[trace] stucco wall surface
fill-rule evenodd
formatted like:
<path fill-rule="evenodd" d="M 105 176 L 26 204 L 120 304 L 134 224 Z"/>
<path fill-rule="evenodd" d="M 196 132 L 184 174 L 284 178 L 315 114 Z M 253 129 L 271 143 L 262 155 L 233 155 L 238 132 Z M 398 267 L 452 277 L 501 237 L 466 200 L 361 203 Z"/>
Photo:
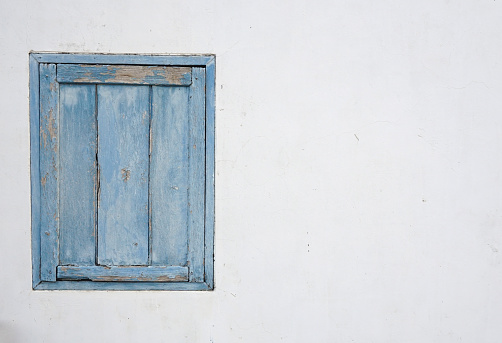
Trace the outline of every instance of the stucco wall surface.
<path fill-rule="evenodd" d="M 0 343 L 56 342 L 410 342 L 501 342 L 502 332 L 502 28 L 502 1 L 459 0 L 385 1 L 260 1 L 155 1 L 113 0 L 107 1 L 1 0 L 0 9 Z M 116 53 L 212 53 L 217 55 L 215 291 L 211 292 L 99 292 L 31 291 L 28 84 L 28 56 L 29 50 Z"/>

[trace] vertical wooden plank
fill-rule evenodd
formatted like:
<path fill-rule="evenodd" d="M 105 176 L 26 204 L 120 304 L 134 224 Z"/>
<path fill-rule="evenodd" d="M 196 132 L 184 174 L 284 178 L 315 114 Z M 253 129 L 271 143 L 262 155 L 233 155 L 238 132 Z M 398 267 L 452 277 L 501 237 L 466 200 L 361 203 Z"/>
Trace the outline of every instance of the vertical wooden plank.
<path fill-rule="evenodd" d="M 95 265 L 95 236 L 97 176 L 96 151 L 97 132 L 96 127 L 96 85 L 60 84 L 60 161 L 59 204 L 60 208 L 59 233 L 60 244 L 59 251 L 60 265 Z"/>
<path fill-rule="evenodd" d="M 189 109 L 189 178 L 188 205 L 188 246 L 189 278 L 190 282 L 202 282 L 204 278 L 204 217 L 205 175 L 205 68 L 193 68 L 192 79 L 192 85 L 190 86 Z"/>
<path fill-rule="evenodd" d="M 98 156 L 100 185 L 98 211 L 98 263 L 102 265 L 148 265 L 148 193 L 149 139 L 149 111 L 150 107 L 148 86 L 98 85 Z"/>
<path fill-rule="evenodd" d="M 30 112 L 30 162 L 31 184 L 31 223 L 32 245 L 32 285 L 34 289 L 40 282 L 40 212 L 41 208 L 40 199 L 41 190 L 40 165 L 40 113 L 39 90 L 40 81 L 39 70 L 39 65 L 34 56 L 30 54 L 29 64 L 30 76 L 29 84 L 30 92 L 29 96 Z"/>
<path fill-rule="evenodd" d="M 214 278 L 213 274 L 214 266 L 214 257 L 213 253 L 214 245 L 215 203 L 215 186 L 214 182 L 215 164 L 215 60 L 213 59 L 206 67 L 206 140 L 206 184 L 205 189 L 206 193 L 205 198 L 205 254 L 204 263 L 205 275 L 204 279 L 209 289 L 214 289 Z"/>
<path fill-rule="evenodd" d="M 41 246 L 41 281 L 56 281 L 56 269 L 58 262 L 58 181 L 59 163 L 58 158 L 59 110 L 58 105 L 59 85 L 56 81 L 56 64 L 40 64 L 40 147 L 41 201 L 41 230 L 40 234 Z"/>
<path fill-rule="evenodd" d="M 150 184 L 152 265 L 187 265 L 187 229 L 188 223 L 187 213 L 188 193 L 188 109 L 189 87 L 153 87 L 152 92 L 151 147 Z"/>

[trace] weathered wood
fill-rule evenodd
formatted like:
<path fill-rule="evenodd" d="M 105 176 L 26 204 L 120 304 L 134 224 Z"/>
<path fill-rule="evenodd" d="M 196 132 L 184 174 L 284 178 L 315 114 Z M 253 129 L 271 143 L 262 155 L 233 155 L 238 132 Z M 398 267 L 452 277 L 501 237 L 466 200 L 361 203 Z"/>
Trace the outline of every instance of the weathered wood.
<path fill-rule="evenodd" d="M 149 132 L 149 86 L 138 86 L 98 85 L 98 155 L 100 186 L 98 197 L 98 261 L 100 265 L 148 265 L 148 196 Z"/>
<path fill-rule="evenodd" d="M 214 56 L 77 55 L 73 54 L 35 54 L 30 54 L 30 128 L 32 136 L 31 167 L 32 179 L 33 289 L 132 290 L 213 290 L 214 188 Z M 79 163 L 87 164 L 94 143 L 86 144 L 84 138 L 88 133 L 85 121 L 87 116 L 81 104 L 71 105 L 69 89 L 86 93 L 84 89 L 97 87 L 85 84 L 63 84 L 59 93 L 58 82 L 47 82 L 49 93 L 56 94 L 53 108 L 61 107 L 60 119 L 43 107 L 39 109 L 38 95 L 48 97 L 37 82 L 43 82 L 37 61 L 76 64 L 105 64 L 113 69 L 135 65 L 135 71 L 143 68 L 144 78 L 120 74 L 131 82 L 148 82 L 145 67 L 169 64 L 169 67 L 191 66 L 194 84 L 184 87 L 142 86 L 118 86 L 107 84 L 107 76 L 102 77 L 104 82 L 91 82 L 90 74 L 74 78 L 85 83 L 101 83 L 97 88 L 110 93 L 105 96 L 95 96 L 99 112 L 99 139 L 93 158 L 105 163 L 96 174 L 102 174 L 100 191 L 81 186 L 71 187 L 72 182 L 89 181 Z M 92 221 L 93 212 L 77 208 L 80 202 L 90 203 L 87 191 L 94 192 L 89 198 L 99 198 L 97 238 L 98 243 L 92 256 L 93 237 L 78 247 L 79 233 L 88 238 L 78 227 L 89 227 L 88 223 L 78 223 Z M 48 255 L 43 252 L 44 231 L 40 225 L 48 225 L 51 206 L 57 210 L 52 212 L 56 240 L 55 249 Z M 184 268 L 181 278 L 167 276 L 161 272 L 150 273 L 148 268 L 163 268 L 179 267 Z M 52 274 L 50 283 L 41 278 L 44 269 L 42 259 L 47 257 L 61 261 L 60 266 L 46 269 L 46 275 Z M 143 156 L 145 160 L 130 168 L 120 166 L 126 161 L 139 161 Z M 81 279 L 84 268 L 92 268 L 91 277 Z M 53 179 L 44 178 L 48 166 L 52 166 Z M 55 146 L 53 154 L 44 149 L 44 144 Z M 181 94 L 188 97 L 188 109 L 184 107 Z M 149 112 L 155 110 L 155 101 L 159 104 L 159 116 Z M 93 267 L 92 257 L 102 265 Z M 57 93 L 61 94 L 62 103 L 58 105 Z M 156 130 L 162 136 L 156 144 Z M 184 148 L 189 162 L 183 162 Z M 55 187 L 42 188 L 55 181 Z M 132 177 L 139 171 L 140 181 Z M 105 174 L 114 176 L 109 183 Z M 89 173 L 98 170 L 96 166 L 89 169 Z M 66 68 L 62 63 L 53 69 Z M 77 175 L 69 175 L 72 168 Z M 58 279 L 53 280 L 58 268 Z M 133 186 L 123 186 L 132 181 Z M 187 205 L 180 211 L 183 202 Z M 137 88 L 147 89 L 144 93 Z M 83 256 L 76 256 L 86 250 Z"/>
<path fill-rule="evenodd" d="M 79 64 L 58 64 L 57 79 L 59 83 L 95 83 L 118 84 L 160 85 L 165 85 L 188 86 L 191 84 L 191 68 L 187 67 L 148 66 L 130 65 L 101 65 Z"/>
<path fill-rule="evenodd" d="M 206 123 L 205 130 L 206 134 L 205 141 L 206 147 L 205 186 L 205 204 L 204 239 L 205 243 L 204 272 L 205 273 L 204 280 L 210 289 L 214 288 L 213 279 L 214 260 L 213 251 L 214 246 L 215 200 L 214 186 L 215 156 L 215 60 L 211 60 L 206 67 L 206 83 L 205 87 L 206 95 Z"/>
<path fill-rule="evenodd" d="M 142 281 L 159 282 L 188 281 L 188 267 L 172 266 L 155 267 L 151 266 L 143 267 L 112 267 L 90 266 L 59 266 L 57 269 L 57 278 L 63 280 L 81 280 L 104 281 L 114 281 L 135 282 Z"/>
<path fill-rule="evenodd" d="M 188 205 L 188 248 L 189 276 L 190 282 L 202 282 L 204 279 L 204 208 L 205 186 L 205 72 L 204 68 L 193 68 L 193 81 L 190 88 L 189 107 L 189 178 Z"/>
<path fill-rule="evenodd" d="M 95 265 L 95 243 L 97 176 L 96 154 L 97 142 L 96 115 L 96 85 L 61 84 L 60 89 L 60 147 L 59 151 L 60 165 L 59 200 L 60 211 L 59 230 L 60 245 L 59 254 L 60 265 Z"/>
<path fill-rule="evenodd" d="M 151 261 L 153 265 L 187 265 L 187 242 L 188 164 L 188 107 L 189 89 L 184 87 L 153 87 L 152 92 L 151 152 L 150 179 L 151 227 L 152 257 Z"/>
<path fill-rule="evenodd" d="M 43 282 L 33 288 L 37 290 L 90 290 L 107 291 L 111 290 L 126 291 L 143 291 L 147 290 L 170 291 L 206 291 L 211 289 L 207 284 L 202 282 L 198 283 L 184 282 L 125 282 L 106 282 L 84 281 L 65 281 L 61 280 L 56 282 Z"/>
<path fill-rule="evenodd" d="M 29 85 L 30 91 L 29 95 L 30 113 L 30 163 L 31 185 L 31 220 L 32 250 L 32 288 L 36 287 L 40 282 L 40 260 L 41 256 L 40 245 L 40 217 L 41 204 L 40 200 L 41 196 L 40 158 L 40 106 L 39 97 L 40 87 L 39 64 L 32 54 L 30 55 L 29 64 L 30 78 Z"/>
<path fill-rule="evenodd" d="M 214 59 L 214 55 L 192 55 L 188 56 L 180 55 L 149 55 L 127 54 L 75 54 L 69 53 L 65 54 L 55 53 L 32 53 L 32 56 L 41 63 L 65 63 L 78 64 L 82 63 L 91 64 L 116 64 L 139 65 L 162 65 L 185 66 L 204 66 L 209 62 Z"/>
<path fill-rule="evenodd" d="M 59 144 L 58 140 L 59 110 L 58 102 L 59 92 L 59 86 L 56 80 L 56 64 L 40 64 L 40 71 L 40 171 L 41 177 L 40 181 L 41 185 L 41 230 L 40 234 L 41 246 L 41 280 L 46 281 L 56 281 L 56 267 L 58 263 L 58 225 L 59 215 L 58 204 Z"/>

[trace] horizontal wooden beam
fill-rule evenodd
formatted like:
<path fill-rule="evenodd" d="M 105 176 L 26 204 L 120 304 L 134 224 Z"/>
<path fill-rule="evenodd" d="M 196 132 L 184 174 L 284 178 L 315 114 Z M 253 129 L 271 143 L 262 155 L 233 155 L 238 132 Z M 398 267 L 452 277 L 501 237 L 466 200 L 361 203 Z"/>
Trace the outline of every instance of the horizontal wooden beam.
<path fill-rule="evenodd" d="M 87 54 L 65 53 L 50 53 L 32 52 L 30 55 L 40 63 L 68 63 L 79 64 L 83 63 L 90 64 L 110 64 L 157 65 L 186 66 L 204 66 L 215 59 L 215 55 L 206 55 L 202 54 L 194 55 L 153 55 L 131 54 Z"/>
<path fill-rule="evenodd" d="M 33 286 L 33 289 L 38 290 L 83 290 L 108 291 L 112 290 L 119 291 L 163 291 L 167 290 L 172 291 L 209 291 L 214 289 L 214 287 L 204 282 L 197 283 L 195 282 L 110 282 L 76 281 L 59 281 L 55 282 L 41 282 Z"/>
<path fill-rule="evenodd" d="M 57 280 L 80 280 L 103 281 L 119 281 L 136 282 L 140 281 L 153 282 L 173 282 L 188 281 L 188 268 L 180 266 L 137 266 L 125 267 L 113 266 L 109 267 L 105 266 L 57 266 Z"/>
<path fill-rule="evenodd" d="M 190 86 L 192 82 L 191 71 L 191 67 L 182 67 L 135 65 L 102 65 L 80 64 L 57 64 L 57 81 L 60 83 L 93 83 L 116 84 L 162 85 L 183 86 Z"/>

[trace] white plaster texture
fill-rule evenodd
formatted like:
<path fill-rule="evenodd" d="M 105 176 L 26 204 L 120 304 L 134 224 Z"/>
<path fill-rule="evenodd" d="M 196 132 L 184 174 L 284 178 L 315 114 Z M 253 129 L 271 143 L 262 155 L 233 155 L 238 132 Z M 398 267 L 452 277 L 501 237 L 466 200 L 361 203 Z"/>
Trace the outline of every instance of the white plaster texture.
<path fill-rule="evenodd" d="M 502 1 L 404 1 L 306 1 L 155 1 L 113 0 L 107 1 L 1 0 L 0 5 L 0 271 L 0 343 L 50 342 L 351 342 L 400 343 L 499 342 L 502 335 L 502 50 Z M 215 291 L 211 292 L 121 292 L 31 291 L 28 84 L 28 56 L 29 50 L 116 53 L 212 53 L 217 54 Z"/>

